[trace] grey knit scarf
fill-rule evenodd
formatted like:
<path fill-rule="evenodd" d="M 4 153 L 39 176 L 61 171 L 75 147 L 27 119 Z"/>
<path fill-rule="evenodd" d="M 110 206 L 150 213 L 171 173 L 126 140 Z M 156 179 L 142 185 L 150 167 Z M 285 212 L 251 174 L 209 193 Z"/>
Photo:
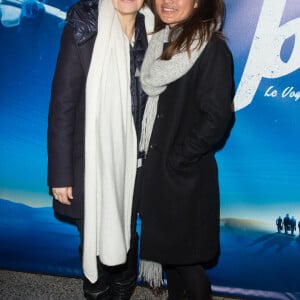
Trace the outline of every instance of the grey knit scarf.
<path fill-rule="evenodd" d="M 141 70 L 141 80 L 142 88 L 149 97 L 146 106 L 143 119 L 142 128 L 142 132 L 140 144 L 140 150 L 147 152 L 154 123 L 157 111 L 157 107 L 159 96 L 167 87 L 167 85 L 185 75 L 192 67 L 207 45 L 207 41 L 203 43 L 199 49 L 198 45 L 198 41 L 196 38 L 191 46 L 190 57 L 187 52 L 187 51 L 176 54 L 169 60 L 161 60 L 160 57 L 163 51 L 164 43 L 168 42 L 168 39 L 170 30 L 167 25 L 165 28 L 154 34 L 148 46 Z"/>

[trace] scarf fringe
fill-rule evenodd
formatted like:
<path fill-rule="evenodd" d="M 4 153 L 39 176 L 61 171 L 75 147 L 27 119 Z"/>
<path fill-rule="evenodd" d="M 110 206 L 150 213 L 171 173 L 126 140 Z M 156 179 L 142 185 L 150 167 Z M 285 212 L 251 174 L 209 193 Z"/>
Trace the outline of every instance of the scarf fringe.
<path fill-rule="evenodd" d="M 149 284 L 152 288 L 158 288 L 162 286 L 163 284 L 163 280 L 162 276 L 163 272 L 162 271 L 162 265 L 159 263 L 153 261 L 145 260 L 141 260 L 140 263 L 140 267 L 138 279 Z"/>
<path fill-rule="evenodd" d="M 148 149 L 152 132 L 152 130 L 157 112 L 157 110 L 158 96 L 156 97 L 152 97 L 152 101 L 148 101 L 144 113 L 144 117 L 142 121 L 142 130 L 140 143 L 139 148 L 141 152 L 145 152 L 146 155 L 148 150 Z"/>

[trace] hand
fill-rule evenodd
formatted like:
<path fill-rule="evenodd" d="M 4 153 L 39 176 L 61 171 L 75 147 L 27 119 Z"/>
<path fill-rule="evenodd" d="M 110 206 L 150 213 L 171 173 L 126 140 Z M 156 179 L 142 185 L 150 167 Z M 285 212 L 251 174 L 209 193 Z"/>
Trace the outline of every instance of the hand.
<path fill-rule="evenodd" d="M 52 193 L 55 199 L 61 203 L 67 205 L 71 205 L 71 200 L 73 199 L 72 188 L 73 187 L 61 187 L 57 188 L 53 187 L 52 189 Z"/>

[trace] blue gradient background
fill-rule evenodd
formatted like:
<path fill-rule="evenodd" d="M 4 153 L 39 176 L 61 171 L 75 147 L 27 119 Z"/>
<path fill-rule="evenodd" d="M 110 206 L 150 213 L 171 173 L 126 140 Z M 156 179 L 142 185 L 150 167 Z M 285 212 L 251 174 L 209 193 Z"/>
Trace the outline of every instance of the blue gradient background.
<path fill-rule="evenodd" d="M 47 195 L 46 176 L 47 169 L 46 136 L 48 107 L 50 96 L 51 83 L 56 61 L 62 29 L 64 24 L 59 18 L 41 13 L 40 15 L 33 18 L 23 16 L 20 26 L 5 28 L 0 23 L 0 35 L 1 45 L 0 49 L 1 65 L 1 94 L 0 98 L 1 104 L 0 133 L 1 140 L 0 153 L 0 197 L 9 199 L 13 201 L 22 202 L 37 207 L 50 205 L 50 199 Z M 61 0 L 57 1 L 48 1 L 47 4 L 52 5 L 66 11 L 73 1 Z"/>
<path fill-rule="evenodd" d="M 300 219 L 300 207 L 299 203 L 300 193 L 300 160 L 299 153 L 300 141 L 299 137 L 300 131 L 299 115 L 300 103 L 287 98 L 283 99 L 279 97 L 271 98 L 264 97 L 265 91 L 270 85 L 280 87 L 294 86 L 300 92 L 300 52 L 298 70 L 286 76 L 276 79 L 266 79 L 262 80 L 251 104 L 236 113 L 236 122 L 229 140 L 224 149 L 219 153 L 218 158 L 220 169 L 220 178 L 222 198 L 222 216 L 232 216 L 232 211 L 236 217 L 267 220 L 271 225 L 279 214 L 289 213 Z M 263 1 L 257 0 L 241 0 L 237 1 L 227 1 L 227 16 L 224 30 L 228 38 L 228 42 L 233 54 L 235 65 L 235 81 L 238 86 L 253 38 L 256 26 Z M 300 18 L 300 1 L 287 0 L 281 24 L 296 18 Z M 283 60 L 288 59 L 293 47 L 291 39 L 282 46 L 281 56 Z"/>
<path fill-rule="evenodd" d="M 284 237 L 276 234 L 275 219 L 288 213 L 300 221 L 300 179 L 299 137 L 300 130 L 299 115 L 300 103 L 287 98 L 268 98 L 264 96 L 266 89 L 271 85 L 278 87 L 294 86 L 296 90 L 300 90 L 300 69 L 288 75 L 277 79 L 263 79 L 250 105 L 236 113 L 236 122 L 225 148 L 216 155 L 219 165 L 221 200 L 221 220 L 232 218 L 241 221 L 237 227 L 221 227 L 221 257 L 218 266 L 210 271 L 211 279 L 216 292 L 220 286 L 232 288 L 232 291 L 220 288 L 220 292 L 241 295 L 241 292 L 233 292 L 234 286 L 243 290 L 274 290 L 282 293 L 291 292 L 294 298 L 281 299 L 300 299 L 299 292 L 300 280 L 296 270 L 300 270 L 299 255 L 299 238 L 295 236 Z M 63 23 L 59 18 L 42 13 L 33 18 L 23 17 L 19 26 L 7 28 L 0 24 L 1 87 L 0 104 L 0 199 L 7 199 L 0 206 L 0 238 L 4 241 L 0 247 L 0 267 L 67 275 L 72 276 L 80 276 L 80 265 L 77 252 L 78 236 L 74 226 L 62 223 L 55 219 L 50 208 L 52 200 L 49 195 L 46 183 L 47 169 L 46 137 L 48 108 L 52 81 Z M 263 2 L 262 0 L 227 0 L 227 16 L 224 30 L 234 58 L 236 87 L 239 84 L 249 52 Z M 295 18 L 300 18 L 300 2 L 296 0 L 287 0 L 282 24 Z M 280 265 L 281 269 L 294 274 L 293 283 L 277 278 L 274 274 L 273 259 Z M 12 249 L 25 248 L 30 249 L 39 248 L 46 254 L 38 259 Z M 49 260 L 49 247 L 54 251 L 51 257 L 55 257 L 57 248 L 66 247 L 71 257 Z M 46 3 L 65 11 L 76 1 L 64 0 L 50 1 Z M 293 40 L 289 39 L 284 45 L 280 54 L 283 60 L 287 60 L 293 48 Z M 17 239 L 20 223 L 28 230 L 22 230 L 24 239 Z M 25 205 L 35 209 L 35 213 L 29 214 Z M 260 229 L 247 226 L 258 222 Z M 259 296 L 257 291 L 255 299 L 274 299 Z M 49 246 L 54 240 L 57 244 L 53 249 Z M 35 233 L 38 218 L 38 227 L 44 229 Z M 244 258 L 238 257 L 240 253 L 246 253 Z M 257 276 L 256 272 L 261 272 L 262 276 Z M 15 259 L 23 256 L 23 260 Z"/>

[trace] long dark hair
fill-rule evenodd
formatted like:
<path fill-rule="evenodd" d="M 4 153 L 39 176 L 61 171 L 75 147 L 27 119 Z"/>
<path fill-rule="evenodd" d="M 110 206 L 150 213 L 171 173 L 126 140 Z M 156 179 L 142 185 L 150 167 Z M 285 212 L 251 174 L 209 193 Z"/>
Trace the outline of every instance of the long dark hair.
<path fill-rule="evenodd" d="M 171 28 L 170 33 L 168 46 L 164 50 L 161 59 L 165 60 L 169 60 L 174 54 L 186 51 L 190 54 L 192 43 L 196 37 L 199 42 L 197 46 L 200 48 L 205 41 L 210 39 L 213 33 L 223 21 L 225 10 L 225 6 L 223 0 L 196 0 L 198 4 L 196 8 L 194 8 L 192 15 L 182 22 Z M 155 18 L 155 27 L 154 31 L 156 32 L 164 28 L 165 24 L 160 19 L 155 6 L 155 0 L 151 0 L 150 6 L 154 12 Z M 222 32 L 218 32 L 218 36 L 223 37 Z"/>

